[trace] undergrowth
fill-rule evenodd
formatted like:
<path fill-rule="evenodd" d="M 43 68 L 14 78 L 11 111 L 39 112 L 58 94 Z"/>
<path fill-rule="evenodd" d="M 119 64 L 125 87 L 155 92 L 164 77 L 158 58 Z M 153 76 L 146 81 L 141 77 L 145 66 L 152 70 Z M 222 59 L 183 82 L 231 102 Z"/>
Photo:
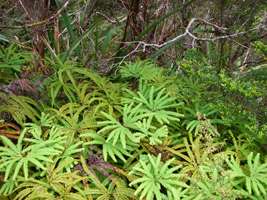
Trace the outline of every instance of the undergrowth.
<path fill-rule="evenodd" d="M 224 71 L 217 72 L 201 58 L 197 62 L 188 57 L 178 62 L 180 68 L 175 71 L 158 67 L 153 62 L 140 60 L 122 65 L 111 80 L 73 62 L 56 62 L 54 67 L 55 71 L 51 76 L 42 80 L 26 81 L 21 80 L 12 85 L 2 86 L 0 109 L 1 116 L 0 127 L 0 163 L 1 185 L 0 194 L 16 200 L 44 199 L 85 200 L 131 200 L 135 199 L 158 200 L 171 200 L 250 199 L 265 200 L 267 195 L 267 172 L 266 135 L 267 131 L 266 84 L 263 80 L 244 80 L 240 77 L 231 76 Z M 27 61 L 27 55 L 23 54 L 18 61 L 19 63 Z M 9 70 L 19 71 L 20 67 L 14 64 Z M 28 90 L 26 94 L 13 92 Z M 0 70 L 9 72 L 0 66 Z M 36 95 L 28 95 L 30 91 Z"/>

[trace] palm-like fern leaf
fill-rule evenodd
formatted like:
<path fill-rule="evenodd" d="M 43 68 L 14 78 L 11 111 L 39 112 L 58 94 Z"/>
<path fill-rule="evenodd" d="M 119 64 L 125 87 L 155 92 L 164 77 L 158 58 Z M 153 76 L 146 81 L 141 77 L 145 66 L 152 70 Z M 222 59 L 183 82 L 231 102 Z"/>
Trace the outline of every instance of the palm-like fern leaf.
<path fill-rule="evenodd" d="M 178 188 L 183 187 L 188 187 L 184 182 L 180 181 L 181 175 L 177 171 L 181 166 L 169 167 L 174 160 L 169 160 L 163 164 L 161 161 L 161 154 L 158 155 L 160 156 L 154 157 L 150 155 L 144 157 L 140 159 L 138 164 L 134 166 L 130 173 L 137 176 L 138 178 L 130 183 L 130 185 L 138 185 L 137 189 L 135 192 L 136 195 L 138 195 L 140 200 L 144 198 L 151 200 L 155 199 L 160 200 L 165 199 L 164 193 L 161 193 L 161 189 L 164 188 L 169 191 L 168 195 L 168 199 L 173 200 L 178 196 L 179 196 L 179 192 Z"/>
<path fill-rule="evenodd" d="M 253 193 L 258 196 L 262 196 L 260 195 L 266 196 L 267 192 L 266 187 L 267 189 L 267 163 L 262 164 L 260 161 L 260 154 L 256 154 L 254 158 L 252 151 L 247 157 L 247 165 L 245 169 L 242 168 L 239 163 L 235 160 L 233 156 L 232 156 L 230 160 L 227 160 L 228 166 L 230 167 L 232 176 L 236 184 L 236 185 L 240 187 L 240 184 L 245 184 L 245 187 L 249 194 Z"/>
<path fill-rule="evenodd" d="M 171 121 L 179 121 L 179 118 L 183 116 L 183 115 L 174 110 L 181 104 L 179 104 L 175 102 L 175 98 L 170 97 L 166 92 L 166 89 L 157 88 L 153 87 L 155 86 L 147 87 L 144 86 L 144 88 L 136 94 L 130 91 L 128 91 L 131 97 L 124 100 L 125 103 L 130 103 L 134 102 L 142 105 L 143 112 L 147 113 L 148 115 L 156 120 L 161 124 L 167 123 L 167 125 Z"/>

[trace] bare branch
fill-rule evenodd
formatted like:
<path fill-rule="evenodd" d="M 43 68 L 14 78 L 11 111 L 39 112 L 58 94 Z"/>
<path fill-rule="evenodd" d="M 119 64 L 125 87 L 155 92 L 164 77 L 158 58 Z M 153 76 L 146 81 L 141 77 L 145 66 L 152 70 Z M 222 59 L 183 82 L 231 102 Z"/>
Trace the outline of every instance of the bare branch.
<path fill-rule="evenodd" d="M 123 60 L 124 60 L 135 52 L 140 51 L 139 48 L 142 48 L 143 52 L 145 52 L 147 47 L 157 48 L 161 48 L 178 41 L 179 40 L 187 36 L 192 38 L 193 40 L 193 46 L 196 41 L 211 41 L 213 42 L 217 40 L 226 39 L 231 39 L 238 36 L 246 34 L 253 31 L 257 30 L 259 28 L 254 28 L 247 31 L 239 32 L 231 34 L 226 34 L 224 35 L 211 38 L 203 37 L 198 37 L 191 32 L 192 26 L 193 28 L 194 23 L 199 22 L 208 25 L 221 32 L 224 33 L 226 32 L 227 28 L 223 27 L 217 25 L 200 18 L 192 18 L 188 24 L 184 32 L 184 33 L 181 34 L 161 44 L 151 43 L 147 43 L 143 41 L 139 41 L 123 42 L 125 44 L 137 44 L 136 48 L 124 57 L 123 56 Z"/>
<path fill-rule="evenodd" d="M 3 26 L 0 28 L 17 28 L 32 27 L 39 26 L 47 23 L 51 21 L 55 18 L 60 15 L 63 10 L 67 7 L 70 1 L 71 0 L 66 0 L 62 7 L 53 15 L 46 19 L 40 21 L 34 22 L 34 20 L 31 16 L 21 0 L 19 0 L 20 3 L 24 11 L 28 16 L 31 19 L 32 23 L 26 24 L 22 26 L 3 27 Z"/>
<path fill-rule="evenodd" d="M 21 6 L 26 14 L 30 19 L 32 22 L 34 20 L 31 16 L 26 7 L 22 1 L 23 0 L 19 0 L 19 2 Z"/>

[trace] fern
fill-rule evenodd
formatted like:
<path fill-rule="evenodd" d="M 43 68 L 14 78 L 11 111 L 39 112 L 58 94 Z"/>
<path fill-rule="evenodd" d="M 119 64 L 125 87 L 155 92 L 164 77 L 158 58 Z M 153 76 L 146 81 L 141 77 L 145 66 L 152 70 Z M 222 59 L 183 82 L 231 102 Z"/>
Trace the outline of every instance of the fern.
<path fill-rule="evenodd" d="M 133 149 L 124 149 L 121 145 L 117 144 L 116 146 L 111 143 L 112 142 L 107 142 L 104 137 L 98 134 L 93 131 L 88 131 L 81 134 L 82 139 L 83 138 L 88 138 L 89 140 L 90 141 L 84 144 L 93 144 L 102 145 L 102 149 L 105 162 L 106 160 L 107 162 L 108 157 L 111 157 L 114 162 L 117 162 L 117 158 L 116 157 L 120 158 L 122 161 L 126 162 L 125 156 L 130 157 L 131 157 L 130 151 Z"/>
<path fill-rule="evenodd" d="M 0 195 L 8 196 L 11 195 L 17 186 L 18 185 L 17 181 L 15 181 L 10 179 L 8 180 L 3 183 L 2 183 L 0 191 Z"/>
<path fill-rule="evenodd" d="M 132 63 L 126 63 L 124 67 L 123 65 L 120 70 L 121 77 L 124 78 L 132 78 L 144 80 L 149 81 L 155 81 L 158 77 L 162 76 L 162 71 L 157 68 L 156 68 L 154 64 L 148 61 L 143 61 L 139 60 Z"/>
<path fill-rule="evenodd" d="M 254 158 L 252 151 L 247 157 L 247 165 L 243 167 L 235 160 L 233 156 L 228 160 L 227 161 L 229 168 L 230 166 L 231 172 L 231 176 L 233 179 L 237 188 L 241 188 L 244 183 L 247 192 L 250 194 L 254 194 L 257 196 L 266 196 L 267 192 L 266 187 L 267 189 L 267 163 L 262 164 L 260 161 L 260 154 L 256 154 Z"/>
<path fill-rule="evenodd" d="M 100 126 L 104 126 L 103 128 L 98 131 L 98 134 L 104 133 L 108 131 L 108 136 L 106 140 L 106 142 L 112 142 L 113 147 L 114 146 L 119 142 L 125 150 L 127 147 L 127 141 L 133 142 L 136 143 L 137 141 L 137 140 L 133 135 L 131 131 L 126 127 L 124 126 L 110 115 L 106 113 L 102 112 L 102 114 L 108 119 L 105 121 L 98 122 L 99 127 Z"/>
<path fill-rule="evenodd" d="M 55 74 L 44 81 L 49 98 L 39 103 L 27 97 L 1 94 L 0 113 L 4 120 L 0 120 L 0 174 L 1 182 L 0 194 L 16 200 L 44 199 L 51 200 L 86 200 L 135 200 L 169 200 L 251 199 L 264 200 L 267 195 L 267 163 L 262 163 L 258 154 L 248 154 L 251 150 L 260 151 L 264 149 L 264 122 L 263 117 L 251 112 L 255 99 L 248 99 L 249 106 L 245 109 L 232 102 L 231 98 L 222 95 L 226 90 L 217 85 L 222 84 L 218 74 L 213 73 L 211 66 L 197 69 L 190 66 L 182 72 L 170 76 L 150 62 L 142 61 L 135 63 L 128 63 L 120 69 L 120 76 L 116 76 L 112 81 L 93 72 L 72 61 L 63 62 L 55 55 L 57 61 Z M 182 65 L 196 63 L 198 68 L 207 62 L 203 59 L 199 65 L 192 54 L 188 64 L 182 61 Z M 128 83 L 140 83 L 136 91 L 126 89 Z M 262 103 L 254 105 L 264 105 L 264 97 L 256 100 Z M 4 137 L 16 132 L 15 137 Z M 254 141 L 261 141 L 262 148 Z M 5 114 L 11 115 L 13 119 L 8 119 Z M 107 43 L 113 40 L 107 37 Z M 82 156 L 88 156 L 85 161 Z M 233 135 L 232 131 L 238 135 Z M 237 161 L 244 158 L 241 162 Z"/>
<path fill-rule="evenodd" d="M 179 196 L 179 192 L 178 188 L 183 187 L 188 187 L 184 182 L 180 181 L 181 174 L 176 172 L 181 166 L 169 167 L 174 160 L 169 160 L 163 164 L 161 162 L 161 153 L 156 158 L 150 155 L 146 156 L 142 156 L 138 163 L 133 168 L 130 173 L 137 176 L 138 178 L 130 183 L 130 185 L 138 185 L 137 189 L 134 193 L 139 196 L 139 199 L 143 199 L 144 197 L 148 200 L 152 200 L 155 198 L 158 200 L 165 199 L 166 197 L 171 200 L 172 199 L 176 199 L 176 196 Z M 164 188 L 166 191 L 166 195 L 160 191 Z"/>
<path fill-rule="evenodd" d="M 15 44 L 13 44 L 8 47 L 4 49 L 2 47 L 0 50 L 0 70 L 3 69 L 8 70 L 12 70 L 16 72 L 20 72 L 23 65 L 24 65 L 30 62 L 32 58 L 32 56 L 31 52 L 30 52 L 19 50 L 18 46 Z"/>
<path fill-rule="evenodd" d="M 91 174 L 90 176 L 92 181 L 95 185 L 95 187 L 90 188 L 86 190 L 85 191 L 86 194 L 91 195 L 97 200 L 128 200 L 135 199 L 134 196 L 134 190 L 128 187 L 127 186 L 124 182 L 124 181 L 118 178 L 112 177 L 112 182 L 108 181 L 106 181 L 106 184 L 101 183 L 98 179 L 97 181 L 97 177 Z M 108 184 L 108 186 L 105 185 Z"/>
<path fill-rule="evenodd" d="M 201 174 L 200 178 L 191 180 L 192 182 L 191 190 L 189 193 L 195 198 L 197 198 L 205 200 L 214 199 L 223 200 L 227 199 L 230 200 L 234 200 L 239 198 L 243 196 L 241 191 L 235 189 L 232 181 L 229 176 L 229 175 L 221 166 L 217 165 L 212 165 L 212 164 L 208 166 L 201 166 L 200 169 L 200 174 Z"/>
<path fill-rule="evenodd" d="M 157 128 L 151 124 L 151 118 L 147 118 L 149 119 L 144 119 L 135 123 L 136 127 L 136 131 L 137 130 L 139 131 L 134 133 L 134 134 L 137 138 L 141 139 L 145 138 L 149 140 L 149 142 L 151 145 L 155 145 L 162 144 L 162 140 L 168 137 L 168 130 L 167 126 L 162 126 L 159 128 Z"/>
<path fill-rule="evenodd" d="M 192 109 L 188 107 L 184 107 L 184 110 L 188 113 L 185 115 L 186 121 L 185 119 L 184 124 L 186 124 L 186 128 L 189 132 L 190 133 L 194 133 L 195 137 L 200 136 L 204 138 L 209 139 L 214 137 L 219 136 L 219 134 L 215 125 L 220 124 L 224 124 L 223 120 L 217 118 L 213 118 L 209 119 L 208 117 L 209 117 L 218 113 L 218 111 L 210 106 L 211 105 L 200 106 L 199 104 L 195 104 L 194 109 Z"/>
<path fill-rule="evenodd" d="M 45 177 L 38 180 L 33 178 L 29 179 L 23 183 L 18 186 L 16 190 L 18 191 L 14 199 L 19 200 L 26 199 L 24 200 L 36 199 L 57 200 L 55 199 L 70 200 L 70 199 L 77 200 L 86 200 L 84 194 L 80 193 L 74 187 L 85 178 L 78 175 L 78 171 L 74 172 L 65 172 L 64 169 L 65 166 L 68 166 L 70 161 L 66 160 L 60 162 L 57 167 L 55 164 L 50 164 L 47 169 Z"/>
<path fill-rule="evenodd" d="M 66 63 L 57 73 L 52 79 L 51 77 L 50 83 L 48 87 L 51 99 L 52 106 L 58 105 L 57 98 L 62 91 L 67 98 L 69 102 L 73 103 L 77 103 L 82 102 L 80 103 L 86 104 L 86 102 L 89 98 L 89 103 L 90 101 L 89 96 L 94 97 L 98 94 L 106 103 L 111 102 L 115 104 L 119 97 L 120 84 L 112 84 L 106 79 L 101 77 L 97 74 L 85 68 L 81 68 L 77 66 L 73 67 L 71 62 L 70 64 Z M 93 94 L 89 95 L 88 92 L 88 87 L 89 89 L 88 83 L 90 86 L 90 90 L 94 90 Z"/>
<path fill-rule="evenodd" d="M 98 200 L 114 200 L 112 199 L 119 200 L 126 200 L 135 199 L 134 196 L 134 190 L 128 187 L 127 186 L 123 180 L 119 178 L 114 176 L 110 176 L 111 182 L 109 180 L 101 182 L 97 176 L 91 172 L 86 163 L 83 157 L 81 157 L 81 161 L 82 167 L 88 176 L 88 178 L 92 181 L 93 185 L 94 186 L 85 190 L 85 194 L 89 195 L 93 198 L 94 197 Z M 107 188 L 106 184 L 110 184 Z"/>
<path fill-rule="evenodd" d="M 17 177 L 20 171 L 23 170 L 24 176 L 27 179 L 29 175 L 29 169 L 31 165 L 35 166 L 36 168 L 40 168 L 46 171 L 45 162 L 52 163 L 53 161 L 50 156 L 59 155 L 64 148 L 61 143 L 64 142 L 64 137 L 61 136 L 56 128 L 53 128 L 49 133 L 49 139 L 45 141 L 39 138 L 31 139 L 24 138 L 27 129 L 21 134 L 16 145 L 10 140 L 4 136 L 0 136 L 2 142 L 3 142 L 4 146 L 0 148 L 0 152 L 1 158 L 0 163 L 0 169 L 5 169 L 5 181 L 9 179 L 11 173 L 12 175 L 13 173 L 12 180 L 16 180 Z M 30 142 L 30 145 L 26 145 L 28 144 L 24 142 L 26 141 Z"/>
<path fill-rule="evenodd" d="M 28 97 L 22 96 L 21 96 L 9 95 L 4 103 L 5 104 L 0 105 L 0 113 L 3 112 L 10 113 L 13 118 L 18 124 L 22 125 L 29 119 L 33 122 L 37 122 L 40 115 L 39 111 L 40 105 L 32 99 Z"/>
<path fill-rule="evenodd" d="M 213 162 L 217 164 L 218 165 L 222 163 L 227 157 L 232 152 L 228 151 L 223 152 L 225 151 L 220 152 L 219 150 L 222 146 L 222 144 L 210 143 L 206 145 L 202 143 L 199 137 L 195 139 L 193 139 L 192 135 L 189 135 L 189 141 L 185 137 L 183 144 L 179 144 L 177 145 L 172 148 L 167 148 L 168 152 L 169 151 L 182 160 L 179 163 L 183 164 L 182 173 L 186 174 L 190 174 L 190 176 L 195 177 L 199 177 L 201 172 L 200 169 L 201 166 L 206 165 L 211 162 Z"/>
<path fill-rule="evenodd" d="M 125 103 L 131 103 L 135 102 L 137 104 L 141 104 L 142 106 L 143 112 L 147 113 L 147 114 L 161 124 L 168 124 L 172 121 L 179 121 L 179 117 L 180 118 L 184 116 L 178 112 L 171 110 L 176 108 L 180 105 L 182 105 L 175 102 L 175 98 L 170 97 L 165 91 L 166 91 L 166 89 L 156 88 L 153 86 L 149 87 L 145 86 L 141 86 L 140 91 L 137 92 L 137 94 L 128 90 L 128 94 L 129 93 L 131 97 L 123 99 Z"/>
<path fill-rule="evenodd" d="M 130 103 L 132 104 L 125 104 L 123 107 L 123 116 L 122 114 L 123 124 L 124 126 L 129 128 L 134 129 L 136 128 L 136 123 L 141 120 L 149 116 L 147 113 L 146 114 L 142 108 L 141 109 L 142 104 L 137 104 L 139 105 L 134 106 L 134 103 Z"/>
<path fill-rule="evenodd" d="M 43 130 L 41 129 L 46 128 L 52 128 L 54 125 L 54 117 L 52 117 L 48 114 L 46 114 L 42 112 L 41 114 L 40 121 L 37 123 L 26 123 L 24 124 L 25 128 L 25 132 L 26 131 L 31 134 L 34 138 L 38 138 L 40 139 L 42 135 Z"/>

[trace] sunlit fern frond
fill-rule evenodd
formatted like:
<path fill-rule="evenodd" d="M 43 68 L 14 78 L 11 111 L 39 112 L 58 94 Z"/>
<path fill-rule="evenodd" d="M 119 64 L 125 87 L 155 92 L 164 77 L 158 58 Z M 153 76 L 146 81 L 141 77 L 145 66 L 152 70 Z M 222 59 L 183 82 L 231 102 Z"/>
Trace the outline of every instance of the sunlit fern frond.
<path fill-rule="evenodd" d="M 141 155 L 141 157 L 137 164 L 133 168 L 130 173 L 131 174 L 137 176 L 135 180 L 130 183 L 130 185 L 137 185 L 135 193 L 139 198 L 140 200 L 144 198 L 148 200 L 155 200 L 153 199 L 161 200 L 166 199 L 175 200 L 178 195 L 179 197 L 179 192 L 180 192 L 179 188 L 188 186 L 181 179 L 182 173 L 181 175 L 180 170 L 181 166 L 171 166 L 174 159 L 169 160 L 163 163 L 161 161 L 161 153 L 156 157 L 149 155 Z M 165 195 L 160 191 L 164 188 L 167 192 L 167 195 Z"/>
<path fill-rule="evenodd" d="M 47 173 L 44 177 L 37 179 L 32 178 L 25 181 L 16 188 L 17 193 L 15 197 L 16 200 L 26 200 L 37 199 L 54 200 L 58 199 L 67 200 L 73 199 L 74 200 L 86 200 L 85 196 L 74 188 L 79 185 L 84 178 L 78 175 L 78 171 L 74 172 L 65 172 L 64 169 L 68 164 L 68 161 L 63 161 L 56 166 L 55 164 L 51 164 L 48 166 Z"/>
<path fill-rule="evenodd" d="M 0 113 L 2 112 L 9 113 L 16 122 L 22 126 L 28 119 L 32 121 L 33 122 L 37 122 L 40 116 L 40 108 L 43 108 L 36 101 L 28 97 L 22 96 L 8 95 L 6 99 L 3 103 L 0 104 Z"/>
<path fill-rule="evenodd" d="M 143 105 L 142 106 L 143 112 L 144 112 L 150 115 L 154 119 L 161 124 L 168 124 L 172 121 L 179 121 L 181 117 L 183 117 L 182 113 L 181 115 L 176 109 L 182 104 L 177 103 L 175 98 L 169 96 L 165 88 L 156 88 L 153 86 L 147 86 L 143 85 L 139 90 L 137 93 L 128 90 L 130 97 L 124 98 L 124 103 L 128 103 L 129 104 L 134 103 Z"/>
<path fill-rule="evenodd" d="M 230 169 L 231 176 L 233 179 L 235 186 L 241 190 L 243 190 L 242 189 L 244 185 L 245 191 L 247 191 L 250 195 L 254 195 L 260 198 L 261 197 L 266 197 L 267 193 L 266 186 L 267 188 L 267 163 L 262 163 L 260 160 L 260 154 L 258 153 L 254 156 L 252 151 L 247 157 L 246 161 L 247 161 L 246 165 L 241 165 L 232 155 L 227 161 L 227 163 Z"/>

